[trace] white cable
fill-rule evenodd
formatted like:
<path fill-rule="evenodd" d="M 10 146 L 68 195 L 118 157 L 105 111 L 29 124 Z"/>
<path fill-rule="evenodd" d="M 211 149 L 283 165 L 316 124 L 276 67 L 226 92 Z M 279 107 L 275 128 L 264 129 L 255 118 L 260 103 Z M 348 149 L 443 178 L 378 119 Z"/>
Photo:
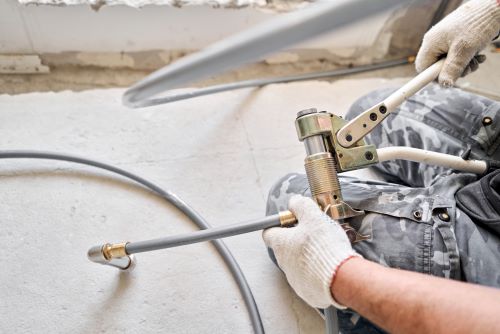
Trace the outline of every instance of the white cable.
<path fill-rule="evenodd" d="M 486 161 L 478 160 L 465 160 L 460 157 L 447 154 L 409 147 L 396 146 L 394 147 L 390 147 L 378 149 L 377 150 L 378 157 L 380 162 L 391 160 L 406 160 L 444 167 L 450 168 L 456 170 L 478 174 L 484 174 L 488 169 L 488 165 Z"/>

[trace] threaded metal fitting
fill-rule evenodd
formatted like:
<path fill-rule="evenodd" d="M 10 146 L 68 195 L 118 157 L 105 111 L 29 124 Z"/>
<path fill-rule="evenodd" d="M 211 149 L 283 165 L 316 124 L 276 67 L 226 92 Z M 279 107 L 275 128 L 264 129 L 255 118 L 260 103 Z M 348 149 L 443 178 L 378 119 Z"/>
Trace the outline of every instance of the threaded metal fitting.
<path fill-rule="evenodd" d="M 314 197 L 325 193 L 332 194 L 335 200 L 341 200 L 341 192 L 334 158 L 332 157 L 330 153 L 321 153 L 306 157 L 305 167 L 312 195 Z"/>

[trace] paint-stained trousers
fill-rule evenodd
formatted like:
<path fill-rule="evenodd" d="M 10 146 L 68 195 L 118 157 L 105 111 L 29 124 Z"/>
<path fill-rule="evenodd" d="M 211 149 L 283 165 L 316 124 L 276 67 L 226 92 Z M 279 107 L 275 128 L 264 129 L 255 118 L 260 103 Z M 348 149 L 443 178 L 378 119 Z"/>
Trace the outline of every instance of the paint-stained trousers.
<path fill-rule="evenodd" d="M 355 208 L 365 211 L 365 215 L 349 219 L 349 223 L 362 234 L 369 235 L 370 239 L 354 245 L 355 250 L 365 258 L 383 265 L 447 278 L 466 281 L 500 288 L 500 236 L 487 227 L 475 224 L 473 220 L 457 207 L 455 196 L 461 188 L 478 180 L 478 175 L 462 173 L 439 167 L 401 160 L 380 163 L 374 167 L 384 178 L 384 182 L 369 181 L 340 175 L 341 188 L 345 201 Z M 413 96 L 368 135 L 365 140 L 378 148 L 394 146 L 406 146 L 461 156 L 468 152 L 469 159 L 487 159 L 500 160 L 500 103 L 453 88 L 442 88 L 435 83 Z M 266 213 L 270 215 L 286 209 L 289 198 L 294 194 L 311 195 L 305 174 L 288 174 L 273 186 L 269 194 Z M 351 310 L 338 311 L 341 333 L 379 333 L 384 332 Z M 383 89 L 371 93 L 355 102 L 345 118 L 351 119 L 388 96 L 395 89 Z"/>

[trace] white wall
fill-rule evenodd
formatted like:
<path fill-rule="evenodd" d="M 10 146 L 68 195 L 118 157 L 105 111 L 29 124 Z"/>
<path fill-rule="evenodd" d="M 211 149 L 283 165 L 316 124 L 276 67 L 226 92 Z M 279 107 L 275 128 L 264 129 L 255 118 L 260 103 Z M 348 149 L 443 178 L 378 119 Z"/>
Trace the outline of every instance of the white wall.
<path fill-rule="evenodd" d="M 198 49 L 222 38 L 280 14 L 268 12 L 253 8 L 234 9 L 212 8 L 201 6 L 178 8 L 163 6 L 147 6 L 140 9 L 123 6 L 105 6 L 96 12 L 88 6 L 79 5 L 59 7 L 55 6 L 26 6 L 18 4 L 16 0 L 1 0 L 0 5 L 0 53 L 47 53 L 69 51 L 98 52 L 128 52 L 161 49 L 167 50 L 188 49 Z M 311 48 L 345 48 L 371 45 L 390 13 L 371 18 L 368 23 L 357 24 L 305 45 Z"/>

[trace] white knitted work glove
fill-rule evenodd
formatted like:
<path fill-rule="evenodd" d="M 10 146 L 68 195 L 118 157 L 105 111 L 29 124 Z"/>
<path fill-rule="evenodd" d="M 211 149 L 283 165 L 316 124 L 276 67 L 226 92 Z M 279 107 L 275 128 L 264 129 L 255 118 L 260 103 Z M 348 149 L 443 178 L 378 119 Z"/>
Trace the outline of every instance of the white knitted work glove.
<path fill-rule="evenodd" d="M 429 30 L 425 35 L 420 49 L 417 55 L 415 63 L 417 72 L 421 72 L 446 54 L 447 58 L 437 80 L 444 86 L 452 86 L 459 77 L 467 74 L 477 69 L 478 65 L 485 60 L 485 56 L 481 55 L 476 58 L 477 53 L 484 49 L 500 32 L 500 0 L 471 0 L 462 5 Z"/>
<path fill-rule="evenodd" d="M 263 238 L 267 246 L 273 249 L 279 266 L 284 272 L 290 285 L 299 296 L 310 305 L 317 308 L 325 308 L 332 305 L 341 309 L 346 309 L 333 299 L 330 288 L 335 274 L 340 265 L 348 259 L 355 256 L 360 256 L 352 248 L 348 238 L 341 226 L 330 218 L 320 210 L 317 204 L 308 198 L 297 195 L 290 199 L 289 208 L 294 214 L 299 222 L 296 226 L 288 228 L 277 227 L 268 229 L 263 232 Z"/>

